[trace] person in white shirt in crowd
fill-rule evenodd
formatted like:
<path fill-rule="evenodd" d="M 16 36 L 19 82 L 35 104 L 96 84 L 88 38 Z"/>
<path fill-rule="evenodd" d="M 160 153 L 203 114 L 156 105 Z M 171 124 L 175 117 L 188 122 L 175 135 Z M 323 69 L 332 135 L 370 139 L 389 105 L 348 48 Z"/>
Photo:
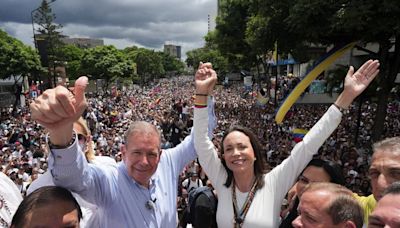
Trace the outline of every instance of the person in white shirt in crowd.
<path fill-rule="evenodd" d="M 19 190 L 13 181 L 7 176 L 2 172 L 0 172 L 0 227 L 3 228 L 7 228 L 10 226 L 12 218 L 23 198 Z"/>
<path fill-rule="evenodd" d="M 203 185 L 203 184 L 199 177 L 198 173 L 194 172 L 189 173 L 190 177 L 185 179 L 182 183 L 182 187 L 184 188 L 189 192 L 199 187 L 202 187 Z"/>

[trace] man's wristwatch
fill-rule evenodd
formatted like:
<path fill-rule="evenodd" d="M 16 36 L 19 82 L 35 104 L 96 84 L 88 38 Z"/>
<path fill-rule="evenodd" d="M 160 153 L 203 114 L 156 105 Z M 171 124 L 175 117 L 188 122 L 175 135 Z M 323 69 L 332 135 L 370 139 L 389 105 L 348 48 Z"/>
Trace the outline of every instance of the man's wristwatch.
<path fill-rule="evenodd" d="M 76 136 L 75 133 L 74 133 L 72 138 L 68 144 L 63 146 L 59 145 L 52 144 L 50 140 L 48 139 L 49 135 L 48 137 L 47 135 L 47 143 L 50 149 L 64 149 L 70 147 L 75 141 Z"/>

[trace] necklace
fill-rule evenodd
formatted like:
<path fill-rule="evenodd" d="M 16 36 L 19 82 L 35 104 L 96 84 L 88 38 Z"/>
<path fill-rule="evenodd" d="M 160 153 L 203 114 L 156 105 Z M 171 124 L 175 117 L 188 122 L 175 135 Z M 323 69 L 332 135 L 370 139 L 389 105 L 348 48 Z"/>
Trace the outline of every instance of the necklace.
<path fill-rule="evenodd" d="M 255 190 L 257 185 L 257 181 L 255 179 L 250 191 L 247 196 L 246 200 L 242 207 L 240 211 L 239 210 L 237 205 L 236 192 L 236 187 L 234 179 L 233 178 L 232 193 L 232 198 L 234 213 L 234 228 L 238 228 L 242 227 L 243 223 L 251 204 L 255 195 Z"/>
<path fill-rule="evenodd" d="M 12 214 L 10 209 L 7 204 L 7 203 L 4 198 L 3 195 L 0 194 L 0 210 L 3 210 L 4 207 L 5 210 L 7 215 L 11 217 Z M 0 214 L 0 225 L 3 227 L 8 227 L 9 225 L 7 221 L 1 216 L 1 212 Z"/>

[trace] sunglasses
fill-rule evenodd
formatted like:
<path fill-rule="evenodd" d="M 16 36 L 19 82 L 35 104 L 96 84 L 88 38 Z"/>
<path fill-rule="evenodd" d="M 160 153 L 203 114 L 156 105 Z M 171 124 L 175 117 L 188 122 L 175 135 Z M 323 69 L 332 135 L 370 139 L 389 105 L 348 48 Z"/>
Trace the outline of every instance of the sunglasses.
<path fill-rule="evenodd" d="M 86 138 L 88 137 L 82 134 L 78 134 L 77 137 L 78 135 L 78 140 L 81 141 L 82 141 L 86 142 Z"/>

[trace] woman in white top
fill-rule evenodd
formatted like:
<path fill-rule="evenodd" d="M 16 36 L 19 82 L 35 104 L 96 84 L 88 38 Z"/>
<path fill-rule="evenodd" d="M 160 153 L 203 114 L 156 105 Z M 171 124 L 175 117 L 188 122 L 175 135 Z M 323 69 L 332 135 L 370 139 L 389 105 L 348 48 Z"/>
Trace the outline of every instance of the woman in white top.
<path fill-rule="evenodd" d="M 293 149 L 289 157 L 267 174 L 265 159 L 256 136 L 249 130 L 243 127 L 235 126 L 227 131 L 222 139 L 221 148 L 222 156 L 220 160 L 213 144 L 207 135 L 207 122 L 208 118 L 207 109 L 207 96 L 210 95 L 217 80 L 217 76 L 210 63 L 201 64 L 196 74 L 196 94 L 194 115 L 195 147 L 198 154 L 200 163 L 218 193 L 219 200 L 217 212 L 217 222 L 219 227 L 246 227 L 250 228 L 265 227 L 279 227 L 279 214 L 283 198 L 301 172 L 316 153 L 320 147 L 336 128 L 340 122 L 342 116 L 341 109 L 347 109 L 355 98 L 365 90 L 368 85 L 378 73 L 379 61 L 368 60 L 355 74 L 352 66 L 346 75 L 344 89 L 335 102 L 307 134 Z"/>

